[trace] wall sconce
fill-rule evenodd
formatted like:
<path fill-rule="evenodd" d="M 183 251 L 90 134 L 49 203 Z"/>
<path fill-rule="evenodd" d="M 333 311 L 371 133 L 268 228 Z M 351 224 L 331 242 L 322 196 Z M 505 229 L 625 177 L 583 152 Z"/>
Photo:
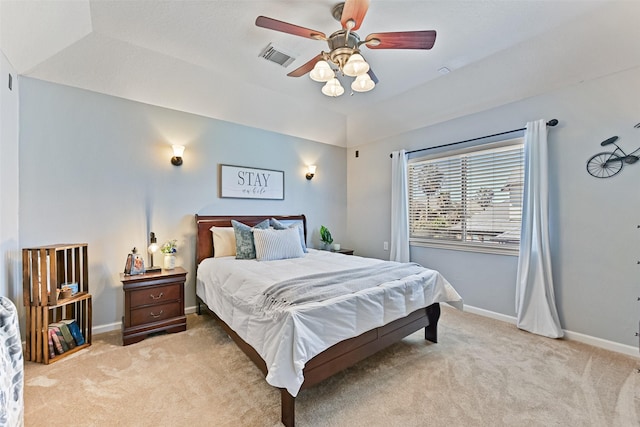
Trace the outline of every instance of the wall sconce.
<path fill-rule="evenodd" d="M 316 165 L 308 165 L 308 170 L 306 174 L 306 178 L 307 180 L 311 180 L 314 176 L 316 171 Z"/>
<path fill-rule="evenodd" d="M 171 162 L 174 166 L 178 166 L 182 165 L 183 161 L 182 157 L 185 149 L 185 147 L 181 145 L 174 145 L 172 146 L 173 150 L 173 157 L 171 158 Z"/>
<path fill-rule="evenodd" d="M 159 247 L 158 243 L 157 245 L 157 240 L 154 232 L 150 232 L 150 243 L 148 247 L 148 252 L 150 255 L 150 266 L 146 268 L 146 272 L 156 272 L 161 270 L 161 267 L 157 266 L 154 266 L 154 262 L 153 257 L 154 253 L 158 251 Z"/>

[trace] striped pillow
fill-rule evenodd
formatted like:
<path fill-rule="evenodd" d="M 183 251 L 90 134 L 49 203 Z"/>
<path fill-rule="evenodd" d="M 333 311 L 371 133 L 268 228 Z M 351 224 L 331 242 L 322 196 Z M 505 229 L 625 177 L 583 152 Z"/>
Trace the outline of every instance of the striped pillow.
<path fill-rule="evenodd" d="M 299 233 L 297 228 L 288 228 L 284 230 L 268 229 L 253 229 L 256 254 L 256 259 L 259 261 L 276 260 L 303 257 L 304 255 L 300 242 Z"/>
<path fill-rule="evenodd" d="M 287 228 L 296 228 L 297 226 L 299 232 L 301 245 L 303 252 L 307 253 L 308 251 L 306 245 L 304 231 L 304 227 L 302 221 L 297 221 L 297 220 L 292 223 L 286 220 L 280 221 L 274 218 L 270 218 L 270 226 L 278 230 L 283 230 Z"/>

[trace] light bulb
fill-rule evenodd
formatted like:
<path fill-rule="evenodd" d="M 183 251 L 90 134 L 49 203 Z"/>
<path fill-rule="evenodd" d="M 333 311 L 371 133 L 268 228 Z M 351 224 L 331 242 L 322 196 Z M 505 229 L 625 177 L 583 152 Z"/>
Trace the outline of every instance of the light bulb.
<path fill-rule="evenodd" d="M 372 90 L 375 86 L 375 84 L 368 74 L 362 74 L 364 75 L 357 76 L 355 80 L 352 82 L 351 87 L 353 91 L 360 92 L 366 92 Z"/>
<path fill-rule="evenodd" d="M 310 78 L 315 81 L 320 82 L 326 82 L 335 77 L 335 73 L 327 62 L 323 60 L 321 60 L 316 63 L 314 67 L 310 73 Z"/>
<path fill-rule="evenodd" d="M 184 153 L 185 149 L 185 146 L 179 145 L 173 145 L 172 147 L 174 156 L 177 157 L 182 157 Z"/>
<path fill-rule="evenodd" d="M 351 55 L 344 66 L 343 71 L 345 75 L 353 77 L 359 76 L 368 72 L 370 67 L 369 65 L 360 54 L 356 53 Z"/>
<path fill-rule="evenodd" d="M 335 97 L 342 95 L 344 93 L 344 89 L 341 85 L 338 79 L 334 77 L 325 84 L 322 89 L 322 93 L 328 96 Z"/>

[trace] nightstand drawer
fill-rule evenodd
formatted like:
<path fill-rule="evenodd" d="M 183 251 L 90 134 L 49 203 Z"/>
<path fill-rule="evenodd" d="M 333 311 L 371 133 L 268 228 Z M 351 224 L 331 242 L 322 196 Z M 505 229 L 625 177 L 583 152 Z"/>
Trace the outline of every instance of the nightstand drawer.
<path fill-rule="evenodd" d="M 180 299 L 182 285 L 180 282 L 175 284 L 131 291 L 130 294 L 130 303 L 132 309 L 151 304 L 161 304 L 166 302 Z"/>
<path fill-rule="evenodd" d="M 131 326 L 135 326 L 153 322 L 156 322 L 175 317 L 180 316 L 182 313 L 181 309 L 182 301 L 174 301 L 174 302 L 146 307 L 133 310 L 131 310 Z"/>

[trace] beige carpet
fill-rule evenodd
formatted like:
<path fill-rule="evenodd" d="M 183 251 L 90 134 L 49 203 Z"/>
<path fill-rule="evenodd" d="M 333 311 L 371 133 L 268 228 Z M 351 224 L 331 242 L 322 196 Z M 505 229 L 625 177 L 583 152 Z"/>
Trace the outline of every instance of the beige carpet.
<path fill-rule="evenodd" d="M 520 331 L 508 324 L 444 307 L 439 329 L 440 343 L 432 344 L 423 340 L 420 332 L 299 395 L 296 404 L 296 421 L 299 426 L 640 426 L 640 360 L 577 343 L 544 338 Z M 48 366 L 27 362 L 25 377 L 25 426 L 196 426 L 279 426 L 280 393 L 266 383 L 260 372 L 215 323 L 209 316 L 188 315 L 188 331 L 177 334 L 161 334 L 126 347 L 122 346 L 119 331 L 95 336 L 92 347 Z"/>

